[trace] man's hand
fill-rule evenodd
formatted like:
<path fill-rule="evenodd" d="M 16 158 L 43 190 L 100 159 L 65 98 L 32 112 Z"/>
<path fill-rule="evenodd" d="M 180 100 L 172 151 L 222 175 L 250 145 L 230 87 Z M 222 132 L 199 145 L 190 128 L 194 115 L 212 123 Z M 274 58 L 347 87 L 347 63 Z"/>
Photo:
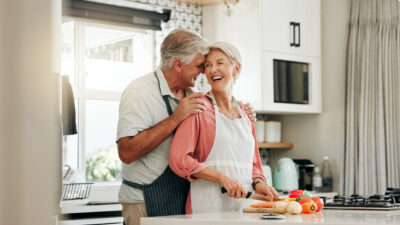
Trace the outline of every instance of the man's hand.
<path fill-rule="evenodd" d="M 193 93 L 190 95 L 181 99 L 179 104 L 171 116 L 172 119 L 178 124 L 182 122 L 184 120 L 189 116 L 193 114 L 202 112 L 206 109 L 205 104 L 206 104 L 205 100 L 200 98 L 201 97 L 205 95 L 204 93 L 200 92 L 196 93 Z"/>
<path fill-rule="evenodd" d="M 253 108 L 250 103 L 248 103 L 244 105 L 246 112 L 249 117 L 249 118 L 252 122 L 256 122 L 257 118 L 256 120 L 256 113 L 255 113 Z"/>

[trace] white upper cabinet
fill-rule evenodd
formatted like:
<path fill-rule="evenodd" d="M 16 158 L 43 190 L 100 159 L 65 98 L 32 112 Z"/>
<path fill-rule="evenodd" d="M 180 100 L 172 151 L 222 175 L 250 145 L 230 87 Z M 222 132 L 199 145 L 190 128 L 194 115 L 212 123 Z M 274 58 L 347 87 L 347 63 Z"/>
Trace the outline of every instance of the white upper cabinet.
<path fill-rule="evenodd" d="M 321 32 L 320 27 L 321 23 L 320 18 L 320 0 L 260 0 L 261 7 L 262 29 L 262 49 L 266 51 L 283 53 L 316 57 L 320 57 L 321 53 Z"/>
<path fill-rule="evenodd" d="M 255 109 L 261 109 L 262 105 L 261 76 L 261 34 L 260 25 L 261 27 L 259 4 L 259 0 L 245 0 L 233 7 L 233 14 L 229 17 L 225 15 L 226 7 L 222 4 L 214 6 L 203 6 L 203 36 L 211 43 L 218 41 L 222 41 L 230 43 L 237 47 L 242 57 L 242 65 L 240 75 L 234 86 L 233 94 L 237 99 L 246 103 L 251 103 Z"/>
<path fill-rule="evenodd" d="M 226 8 L 223 4 L 203 7 L 203 36 L 211 42 L 220 41 L 229 42 L 238 48 L 242 56 L 242 72 L 235 84 L 233 93 L 236 98 L 244 102 L 250 102 L 257 112 L 268 113 L 321 113 L 321 59 L 320 0 L 244 0 L 232 7 L 233 14 L 229 17 L 225 15 Z"/>

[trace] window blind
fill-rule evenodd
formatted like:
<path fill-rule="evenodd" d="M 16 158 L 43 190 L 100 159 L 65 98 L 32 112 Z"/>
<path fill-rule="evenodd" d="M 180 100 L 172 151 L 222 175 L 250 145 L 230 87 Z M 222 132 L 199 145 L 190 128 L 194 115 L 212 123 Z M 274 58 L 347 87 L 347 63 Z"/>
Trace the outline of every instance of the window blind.
<path fill-rule="evenodd" d="M 145 10 L 126 7 L 107 4 L 95 2 L 86 1 L 82 0 L 63 0 L 63 8 L 62 10 L 63 16 L 85 19 L 90 20 L 100 21 L 108 23 L 153 30 L 161 30 L 161 21 L 166 22 L 170 19 L 171 10 L 167 9 L 163 9 L 162 12 L 149 11 Z"/>

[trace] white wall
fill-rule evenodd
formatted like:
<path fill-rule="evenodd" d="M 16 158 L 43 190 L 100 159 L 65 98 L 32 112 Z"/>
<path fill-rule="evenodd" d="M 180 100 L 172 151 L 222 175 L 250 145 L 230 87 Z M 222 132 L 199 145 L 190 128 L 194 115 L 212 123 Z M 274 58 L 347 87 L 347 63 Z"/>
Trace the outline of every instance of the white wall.
<path fill-rule="evenodd" d="M 61 143 L 61 125 L 58 113 L 58 93 L 55 73 L 59 59 L 57 52 L 58 47 L 57 42 L 61 21 L 61 0 L 14 0 L 12 1 L 0 1 L 0 67 L 1 73 L 0 88 L 1 92 L 0 99 L 1 103 L 0 112 L 0 176 L 0 224 L 9 225 L 42 225 L 55 224 L 55 217 L 61 189 L 60 169 Z"/>
<path fill-rule="evenodd" d="M 340 176 L 341 172 L 344 147 L 345 103 L 345 66 L 348 24 L 350 5 L 350 0 L 321 0 L 321 15 L 322 21 L 321 25 L 322 37 L 322 100 L 323 106 L 321 114 L 305 115 L 292 115 L 278 116 L 282 121 L 282 137 L 283 141 L 294 142 L 294 148 L 290 150 L 271 150 L 272 155 L 271 160 L 272 164 L 282 157 L 301 158 L 307 158 L 321 166 L 324 155 L 331 158 L 335 192 L 339 190 Z"/>

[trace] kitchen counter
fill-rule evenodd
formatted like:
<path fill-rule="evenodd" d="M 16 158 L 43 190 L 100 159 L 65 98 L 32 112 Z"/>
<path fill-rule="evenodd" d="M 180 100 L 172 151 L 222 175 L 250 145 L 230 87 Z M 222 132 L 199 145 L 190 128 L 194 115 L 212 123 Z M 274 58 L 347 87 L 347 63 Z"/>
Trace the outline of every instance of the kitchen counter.
<path fill-rule="evenodd" d="M 96 202 L 99 204 L 97 205 L 88 205 L 89 200 L 71 200 L 67 201 L 61 201 L 61 213 L 59 216 L 59 225 L 85 225 L 89 224 L 93 225 L 98 224 L 122 224 L 123 219 L 121 215 L 121 211 L 122 207 L 120 203 L 117 204 L 113 201 Z"/>
<path fill-rule="evenodd" d="M 235 224 L 239 225 L 256 224 L 271 224 L 284 223 L 285 225 L 304 224 L 319 224 L 340 225 L 344 224 L 349 225 L 364 225 L 368 224 L 381 225 L 393 224 L 400 225 L 400 210 L 386 211 L 354 210 L 341 210 L 325 209 L 320 212 L 313 214 L 309 214 L 293 215 L 285 214 L 285 220 L 261 220 L 260 216 L 266 213 L 254 213 L 232 212 L 214 213 L 190 215 L 171 216 L 161 217 L 150 217 L 141 219 L 141 225 L 167 225 L 171 224 L 178 225 L 201 225 L 205 224 L 222 225 L 228 225 Z"/>
<path fill-rule="evenodd" d="M 105 204 L 89 205 L 88 206 L 89 201 L 87 200 L 73 200 L 69 201 L 62 201 L 61 206 L 61 214 L 65 214 L 84 213 L 102 212 L 117 211 L 121 211 L 122 209 L 122 205 L 117 202 L 110 202 L 109 204 L 103 203 Z"/>

